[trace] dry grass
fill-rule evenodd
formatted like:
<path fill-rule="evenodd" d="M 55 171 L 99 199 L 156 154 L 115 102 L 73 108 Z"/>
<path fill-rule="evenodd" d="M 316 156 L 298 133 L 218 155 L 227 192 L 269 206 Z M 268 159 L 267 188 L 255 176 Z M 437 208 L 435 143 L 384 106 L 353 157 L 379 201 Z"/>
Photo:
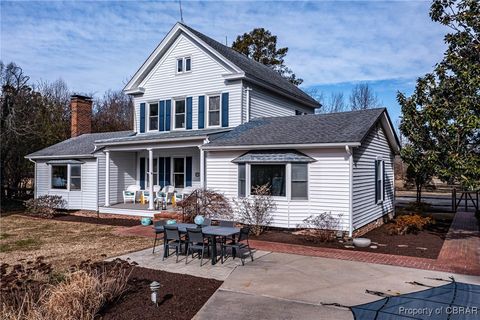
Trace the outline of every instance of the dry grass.
<path fill-rule="evenodd" d="M 152 245 L 152 240 L 148 238 L 120 236 L 111 233 L 118 227 L 75 222 L 69 222 L 41 219 L 14 214 L 8 216 L 0 217 L 0 259 L 3 263 L 14 264 L 23 259 L 32 260 L 41 255 L 57 269 L 63 269 L 87 259 L 94 261 L 116 256 L 143 249 Z"/>

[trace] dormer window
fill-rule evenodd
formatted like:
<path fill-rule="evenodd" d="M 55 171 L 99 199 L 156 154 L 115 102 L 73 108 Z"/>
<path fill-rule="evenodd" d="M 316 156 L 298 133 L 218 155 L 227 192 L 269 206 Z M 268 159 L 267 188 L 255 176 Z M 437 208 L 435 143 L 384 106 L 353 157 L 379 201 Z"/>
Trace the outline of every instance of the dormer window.
<path fill-rule="evenodd" d="M 190 72 L 191 70 L 191 58 L 189 57 L 183 57 L 181 58 L 177 58 L 177 73 L 183 73 Z"/>

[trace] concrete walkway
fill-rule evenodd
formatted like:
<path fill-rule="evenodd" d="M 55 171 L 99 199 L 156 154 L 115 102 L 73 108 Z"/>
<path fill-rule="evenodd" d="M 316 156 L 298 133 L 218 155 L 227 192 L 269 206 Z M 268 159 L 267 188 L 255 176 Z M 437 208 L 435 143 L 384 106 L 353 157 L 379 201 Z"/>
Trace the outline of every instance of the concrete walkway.
<path fill-rule="evenodd" d="M 447 278 L 453 274 L 448 273 L 360 262 L 313 257 L 279 253 L 269 253 L 252 262 L 248 262 L 244 267 L 236 268 L 228 277 L 224 283 L 197 314 L 195 319 L 225 319 L 226 315 L 232 320 L 252 318 L 273 319 L 353 319 L 350 309 L 324 305 L 331 303 L 351 306 L 382 299 L 377 296 L 365 293 L 366 289 L 392 294 L 400 294 L 427 289 L 427 287 L 407 283 L 415 281 L 428 285 L 437 286 L 448 283 L 427 278 Z M 454 275 L 457 281 L 480 284 L 480 276 Z"/>

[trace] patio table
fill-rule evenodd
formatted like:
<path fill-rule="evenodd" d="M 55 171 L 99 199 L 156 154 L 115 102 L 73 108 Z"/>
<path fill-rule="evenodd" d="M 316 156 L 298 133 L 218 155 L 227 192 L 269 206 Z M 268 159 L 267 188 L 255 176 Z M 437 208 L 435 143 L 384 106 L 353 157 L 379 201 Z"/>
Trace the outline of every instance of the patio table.
<path fill-rule="evenodd" d="M 240 233 L 240 228 L 225 227 L 215 226 L 206 226 L 201 228 L 204 235 L 210 236 L 212 240 L 211 243 L 212 252 L 211 257 L 211 264 L 215 265 L 217 261 L 216 259 L 217 255 L 217 244 L 216 239 L 218 236 L 223 237 L 227 237 L 235 235 Z M 169 225 L 178 227 L 179 233 L 186 233 L 188 228 L 196 228 L 197 226 L 196 224 L 183 223 L 173 224 Z M 154 227 L 155 231 L 160 232 L 164 232 L 164 226 L 157 226 L 159 227 Z M 164 249 L 164 256 L 166 257 L 167 253 Z"/>

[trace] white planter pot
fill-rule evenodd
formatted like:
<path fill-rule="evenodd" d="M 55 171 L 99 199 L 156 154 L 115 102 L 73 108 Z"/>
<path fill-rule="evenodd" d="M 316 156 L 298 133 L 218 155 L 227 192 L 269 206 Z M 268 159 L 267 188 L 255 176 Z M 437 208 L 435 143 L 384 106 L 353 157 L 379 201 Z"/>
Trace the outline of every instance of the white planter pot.
<path fill-rule="evenodd" d="M 371 242 L 371 240 L 367 238 L 356 238 L 352 240 L 354 241 L 353 242 L 354 246 L 359 247 L 366 247 L 370 246 Z"/>

